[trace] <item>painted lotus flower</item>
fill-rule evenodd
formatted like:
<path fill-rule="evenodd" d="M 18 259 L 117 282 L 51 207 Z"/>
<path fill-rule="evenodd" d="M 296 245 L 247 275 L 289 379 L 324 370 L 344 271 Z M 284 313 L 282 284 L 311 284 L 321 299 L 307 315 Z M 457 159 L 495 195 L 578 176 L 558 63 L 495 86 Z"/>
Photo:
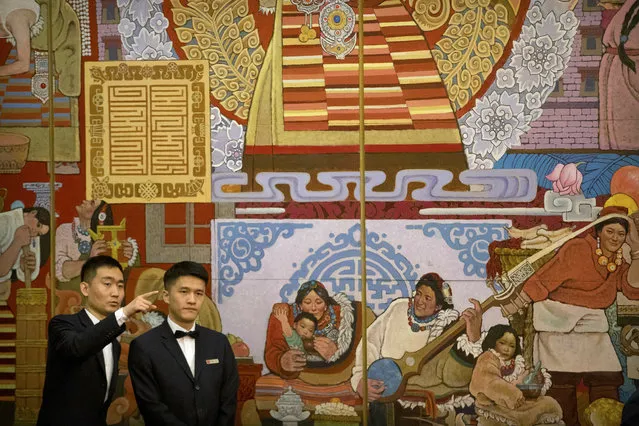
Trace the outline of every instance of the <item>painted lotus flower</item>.
<path fill-rule="evenodd" d="M 554 169 L 546 178 L 552 182 L 553 191 L 558 193 L 561 195 L 576 195 L 581 193 L 581 186 L 583 179 L 582 173 L 578 170 L 578 166 L 583 163 L 570 163 L 565 165 L 560 163 Z"/>

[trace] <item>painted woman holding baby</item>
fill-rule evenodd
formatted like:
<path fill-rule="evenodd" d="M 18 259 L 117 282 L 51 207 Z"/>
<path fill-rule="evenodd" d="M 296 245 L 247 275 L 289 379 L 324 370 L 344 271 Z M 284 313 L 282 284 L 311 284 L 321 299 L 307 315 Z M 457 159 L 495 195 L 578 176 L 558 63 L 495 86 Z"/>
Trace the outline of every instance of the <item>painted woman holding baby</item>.
<path fill-rule="evenodd" d="M 274 373 L 286 379 L 297 378 L 302 370 L 322 369 L 330 366 L 339 369 L 338 364 L 349 364 L 354 356 L 353 342 L 359 340 L 359 322 L 361 318 L 360 303 L 350 301 L 344 293 L 339 293 L 331 297 L 322 282 L 311 280 L 301 285 L 293 304 L 277 303 L 273 308 L 269 321 L 266 340 L 265 359 L 268 368 Z M 301 345 L 291 345 L 292 339 L 301 339 Z"/>

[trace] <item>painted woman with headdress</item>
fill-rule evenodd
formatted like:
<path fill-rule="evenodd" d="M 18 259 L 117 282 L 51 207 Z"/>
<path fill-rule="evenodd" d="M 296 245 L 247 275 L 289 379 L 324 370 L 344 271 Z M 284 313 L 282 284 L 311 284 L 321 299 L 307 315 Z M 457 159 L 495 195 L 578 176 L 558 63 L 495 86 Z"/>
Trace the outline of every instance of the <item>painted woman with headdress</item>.
<path fill-rule="evenodd" d="M 56 230 L 56 263 L 55 272 L 58 283 L 57 288 L 61 290 L 72 290 L 79 294 L 80 276 L 80 271 L 86 260 L 97 255 L 109 253 L 106 240 L 91 241 L 90 230 L 97 234 L 98 226 L 114 224 L 111 206 L 104 201 L 96 200 L 85 200 L 75 207 L 77 215 L 70 223 L 61 223 Z M 138 244 L 133 238 L 129 238 L 122 242 L 122 256 L 127 259 L 129 267 L 133 265 L 138 255 Z"/>
<path fill-rule="evenodd" d="M 639 261 L 639 239 L 634 222 L 626 217 L 627 209 L 615 206 L 607 206 L 601 212 L 599 217 L 613 216 L 595 225 L 594 232 L 572 239 L 565 243 L 551 259 L 524 283 L 518 300 L 533 304 L 533 324 L 535 331 L 535 362 L 539 362 L 547 368 L 552 377 L 553 385 L 547 394 L 557 400 L 562 407 L 566 424 L 578 424 L 577 395 L 576 389 L 581 381 L 589 388 L 590 402 L 600 398 L 619 399 L 619 388 L 623 383 L 622 369 L 609 334 L 609 324 L 605 310 L 615 303 L 618 291 L 630 299 L 639 300 Z M 632 263 L 627 263 L 623 256 L 622 246 L 626 240 L 630 246 Z M 515 308 L 522 307 L 520 302 L 516 302 Z"/>
<path fill-rule="evenodd" d="M 387 425 L 387 410 L 394 410 L 396 424 L 407 425 L 413 424 L 407 417 L 419 417 L 423 408 L 429 407 L 424 396 L 429 392 L 437 405 L 437 416 L 454 419 L 456 410 L 471 405 L 473 400 L 468 391 L 475 360 L 482 352 L 482 310 L 478 300 L 470 299 L 474 306 L 460 313 L 453 308 L 451 287 L 436 273 L 429 273 L 422 276 L 416 284 L 413 297 L 396 299 L 388 307 L 367 329 L 367 360 L 368 366 L 383 358 L 401 359 L 406 353 L 418 351 L 437 338 L 447 329 L 455 324 L 460 317 L 466 322 L 466 333 L 460 336 L 455 343 L 446 347 L 422 368 L 419 374 L 409 379 L 403 396 L 394 403 L 375 402 L 382 397 L 387 385 L 384 380 L 375 379 L 376 375 L 369 367 L 368 390 L 371 412 L 370 421 L 372 425 Z M 362 395 L 362 343 L 357 348 L 355 365 L 352 372 L 351 383 L 352 389 Z M 394 378 L 388 377 L 389 383 Z"/>
<path fill-rule="evenodd" d="M 265 362 L 270 371 L 286 379 L 297 378 L 301 371 L 310 368 L 322 368 L 348 362 L 353 356 L 353 342 L 359 338 L 359 323 L 361 316 L 359 306 L 354 302 L 350 301 L 344 293 L 339 293 L 331 297 L 325 287 L 321 282 L 313 280 L 302 284 L 292 305 L 279 303 L 274 306 L 273 313 L 284 308 L 287 313 L 289 324 L 293 325 L 294 319 L 304 312 L 312 314 L 318 323 L 314 333 L 312 352 L 306 353 L 289 347 L 283 334 L 282 326 L 275 314 L 271 314 L 268 325 L 265 352 Z"/>

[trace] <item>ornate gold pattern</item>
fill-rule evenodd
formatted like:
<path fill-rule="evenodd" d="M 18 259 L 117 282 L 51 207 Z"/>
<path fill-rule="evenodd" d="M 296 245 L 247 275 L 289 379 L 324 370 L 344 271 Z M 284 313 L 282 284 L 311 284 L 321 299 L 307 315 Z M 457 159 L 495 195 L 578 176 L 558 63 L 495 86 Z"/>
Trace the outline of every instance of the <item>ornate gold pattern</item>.
<path fill-rule="evenodd" d="M 87 152 L 87 197 L 102 199 L 112 203 L 123 202 L 210 202 L 210 128 L 209 63 L 204 60 L 185 60 L 181 61 L 107 62 L 87 62 L 85 68 L 85 104 Z"/>
<path fill-rule="evenodd" d="M 509 14 L 508 9 L 502 4 L 491 5 L 491 0 L 452 0 L 452 7 L 455 12 L 450 18 L 448 27 L 444 33 L 441 40 L 437 42 L 433 54 L 446 87 L 454 109 L 457 111 L 466 105 L 481 88 L 484 82 L 492 72 L 494 66 L 504 53 L 505 47 L 510 37 L 510 31 L 508 22 Z"/>
<path fill-rule="evenodd" d="M 188 59 L 208 59 L 210 63 L 210 90 L 213 97 L 219 101 L 224 108 L 235 113 L 239 118 L 247 119 L 250 105 L 260 69 L 265 57 L 253 16 L 249 13 L 248 0 L 190 0 L 186 6 L 181 4 L 180 0 L 171 0 L 173 20 L 175 24 L 177 37 L 185 45 L 181 47 Z"/>
<path fill-rule="evenodd" d="M 412 16 L 423 31 L 432 31 L 438 29 L 446 23 L 450 13 L 451 0 L 409 0 L 409 5 L 414 9 Z"/>
<path fill-rule="evenodd" d="M 43 288 L 25 288 L 17 290 L 16 299 L 16 305 L 46 305 L 47 301 L 47 289 Z"/>

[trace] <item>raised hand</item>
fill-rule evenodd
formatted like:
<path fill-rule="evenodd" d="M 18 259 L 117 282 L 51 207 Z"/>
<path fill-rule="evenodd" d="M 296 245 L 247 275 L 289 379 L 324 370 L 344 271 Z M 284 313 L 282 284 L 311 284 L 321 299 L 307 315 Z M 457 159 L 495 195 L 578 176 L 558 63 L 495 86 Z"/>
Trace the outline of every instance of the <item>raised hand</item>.
<path fill-rule="evenodd" d="M 466 323 L 466 333 L 470 342 L 475 342 L 479 340 L 481 336 L 482 318 L 482 308 L 480 303 L 477 299 L 470 298 L 469 301 L 473 304 L 473 308 L 469 308 L 463 311 L 461 315 Z"/>
<path fill-rule="evenodd" d="M 94 257 L 106 253 L 108 249 L 106 241 L 102 240 L 98 240 L 94 242 L 93 242 L 90 253 L 89 257 Z"/>
<path fill-rule="evenodd" d="M 281 322 L 288 322 L 288 309 L 284 306 L 276 306 L 273 310 L 273 315 Z"/>
<path fill-rule="evenodd" d="M 157 309 L 157 306 L 152 303 L 149 299 L 160 292 L 156 290 L 138 296 L 132 301 L 123 308 L 123 312 L 127 317 L 131 317 L 135 314 L 139 312 L 145 313 L 149 311 Z"/>

